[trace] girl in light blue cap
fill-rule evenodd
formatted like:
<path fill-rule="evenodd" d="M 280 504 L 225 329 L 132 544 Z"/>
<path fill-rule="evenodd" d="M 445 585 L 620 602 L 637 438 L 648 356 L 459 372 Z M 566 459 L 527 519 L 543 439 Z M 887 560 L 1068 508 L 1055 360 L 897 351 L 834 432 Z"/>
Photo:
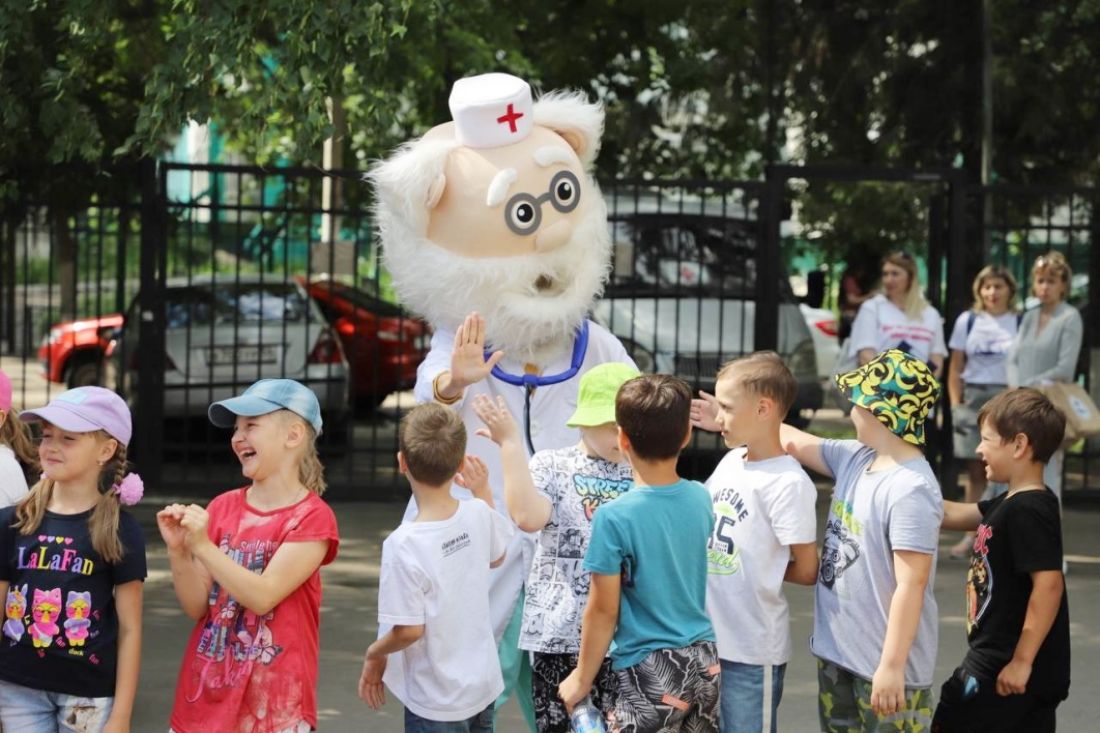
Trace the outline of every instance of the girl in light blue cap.
<path fill-rule="evenodd" d="M 175 733 L 248 730 L 257 733 L 303 733 L 317 727 L 318 630 L 321 599 L 320 567 L 335 559 L 339 538 L 334 512 L 320 497 L 326 486 L 314 443 L 323 426 L 316 395 L 301 383 L 286 379 L 269 379 L 255 383 L 239 396 L 210 405 L 209 418 L 216 426 L 233 429 L 230 444 L 250 485 L 221 494 L 207 506 L 172 504 L 157 514 L 158 527 L 168 548 L 174 586 L 183 610 L 196 621 L 181 666 L 170 724 Z"/>

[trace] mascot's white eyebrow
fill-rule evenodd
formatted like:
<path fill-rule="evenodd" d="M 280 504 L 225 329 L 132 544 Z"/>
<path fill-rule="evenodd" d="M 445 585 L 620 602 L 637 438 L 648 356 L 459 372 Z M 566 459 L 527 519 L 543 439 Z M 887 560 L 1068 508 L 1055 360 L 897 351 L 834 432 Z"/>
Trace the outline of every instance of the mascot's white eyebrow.
<path fill-rule="evenodd" d="M 493 207 L 503 202 L 510 186 L 517 179 L 517 171 L 513 168 L 508 168 L 500 171 L 495 175 L 488 188 L 486 203 L 487 207 Z"/>
<path fill-rule="evenodd" d="M 534 153 L 534 158 L 537 164 L 543 167 L 548 167 L 557 163 L 569 165 L 572 161 L 569 151 L 562 146 L 540 146 Z"/>

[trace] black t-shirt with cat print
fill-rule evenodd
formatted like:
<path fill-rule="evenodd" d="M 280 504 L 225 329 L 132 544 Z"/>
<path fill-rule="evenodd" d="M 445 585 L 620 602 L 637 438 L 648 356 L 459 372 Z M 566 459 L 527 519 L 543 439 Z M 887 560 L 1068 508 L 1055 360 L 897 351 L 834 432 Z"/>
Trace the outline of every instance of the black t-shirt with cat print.
<path fill-rule="evenodd" d="M 119 535 L 125 552 L 122 561 L 110 565 L 93 549 L 88 523 L 91 511 L 73 515 L 47 513 L 37 531 L 25 536 L 14 527 L 15 507 L 0 509 L 0 580 L 8 583 L 0 645 L 0 680 L 44 691 L 91 697 L 114 696 L 117 658 L 118 628 L 114 597 L 114 586 L 146 578 L 146 561 L 143 533 L 136 519 L 124 511 L 120 514 Z"/>

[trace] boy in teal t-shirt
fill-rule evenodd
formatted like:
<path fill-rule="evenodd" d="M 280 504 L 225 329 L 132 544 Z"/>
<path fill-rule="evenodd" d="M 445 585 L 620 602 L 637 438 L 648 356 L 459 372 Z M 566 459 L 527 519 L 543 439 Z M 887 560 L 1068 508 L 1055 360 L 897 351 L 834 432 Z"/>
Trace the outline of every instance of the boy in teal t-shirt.
<path fill-rule="evenodd" d="M 591 574 L 591 586 L 583 620 L 579 664 L 558 689 L 569 710 L 588 694 L 609 646 L 619 690 L 613 711 L 608 716 L 609 727 L 637 732 L 686 730 L 718 733 L 720 673 L 714 631 L 706 612 L 707 546 L 714 520 L 709 492 L 699 483 L 681 479 L 676 471 L 677 456 L 690 439 L 691 390 L 683 381 L 666 375 L 648 375 L 626 382 L 617 394 L 616 409 L 620 447 L 633 468 L 635 487 L 602 507 L 595 515 L 584 566 Z"/>

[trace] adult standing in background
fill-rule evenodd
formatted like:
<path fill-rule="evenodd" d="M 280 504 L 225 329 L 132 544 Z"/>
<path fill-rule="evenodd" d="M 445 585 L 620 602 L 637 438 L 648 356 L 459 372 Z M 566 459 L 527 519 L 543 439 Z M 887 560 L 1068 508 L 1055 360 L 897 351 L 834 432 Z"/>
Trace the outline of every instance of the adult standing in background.
<path fill-rule="evenodd" d="M 937 378 L 941 377 L 947 350 L 944 340 L 942 318 L 938 311 L 926 301 L 919 279 L 916 260 L 909 253 L 899 251 L 886 255 L 881 262 L 882 292 L 861 305 L 853 326 L 849 349 L 857 356 L 859 365 L 865 364 L 884 351 L 897 348 L 928 364 Z"/>
<path fill-rule="evenodd" d="M 960 314 L 954 325 L 949 342 L 951 354 L 948 370 L 948 393 L 952 411 L 954 431 L 953 440 L 955 457 L 966 461 L 968 477 L 964 502 L 975 503 L 981 499 L 987 484 L 983 462 L 975 455 L 980 436 L 976 418 L 983 405 L 1006 387 L 1008 354 L 1014 342 L 1019 323 L 1015 300 L 1017 292 L 1016 280 L 1006 268 L 992 264 L 982 269 L 973 281 L 974 302 L 972 308 Z M 949 551 L 953 558 L 968 558 L 975 533 L 969 532 Z"/>
<path fill-rule="evenodd" d="M 862 304 L 873 297 L 876 293 L 873 289 L 873 275 L 866 263 L 857 261 L 846 268 L 842 274 L 838 296 L 838 307 L 840 314 L 840 320 L 838 332 L 838 339 L 841 344 L 850 337 L 852 330 L 852 325 Z"/>
<path fill-rule="evenodd" d="M 1079 312 L 1065 301 L 1069 294 L 1072 272 L 1062 253 L 1052 251 L 1038 257 L 1032 269 L 1032 292 L 1039 301 L 1039 307 L 1028 310 L 1024 315 L 1008 358 L 1007 375 L 1009 387 L 1040 386 L 1057 382 L 1069 383 L 1074 380 L 1083 334 L 1083 323 Z M 1044 471 L 1044 482 L 1061 500 L 1063 467 L 1065 452 L 1060 448 L 1051 458 Z"/>

